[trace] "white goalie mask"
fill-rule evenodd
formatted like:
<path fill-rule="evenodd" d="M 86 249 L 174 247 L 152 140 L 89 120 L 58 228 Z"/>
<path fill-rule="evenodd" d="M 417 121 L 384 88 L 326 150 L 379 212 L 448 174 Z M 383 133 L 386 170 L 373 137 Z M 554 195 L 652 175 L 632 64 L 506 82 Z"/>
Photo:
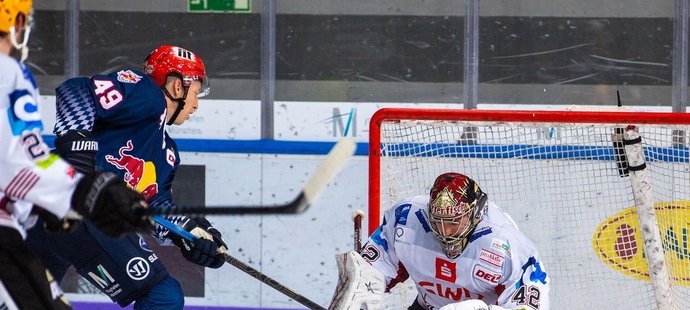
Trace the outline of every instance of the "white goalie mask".
<path fill-rule="evenodd" d="M 487 203 L 488 197 L 473 180 L 466 176 L 458 173 L 445 173 L 436 178 L 430 192 L 430 199 L 428 205 L 428 212 L 431 229 L 436 237 L 440 240 L 444 247 L 444 253 L 451 259 L 459 256 L 465 248 L 469 237 L 483 217 Z"/>

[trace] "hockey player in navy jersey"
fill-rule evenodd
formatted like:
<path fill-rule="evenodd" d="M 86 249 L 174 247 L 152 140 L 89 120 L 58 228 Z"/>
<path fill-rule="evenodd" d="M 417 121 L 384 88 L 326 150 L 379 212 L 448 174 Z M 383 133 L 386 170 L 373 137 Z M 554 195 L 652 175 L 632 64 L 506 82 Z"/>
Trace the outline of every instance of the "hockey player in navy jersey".
<path fill-rule="evenodd" d="M 41 137 L 43 126 L 39 109 L 38 88 L 30 71 L 22 62 L 27 56 L 27 43 L 30 32 L 29 23 L 32 6 L 32 0 L 0 0 L 0 111 L 0 216 L 0 309 L 71 309 L 57 283 L 39 260 L 29 249 L 24 241 L 26 230 L 36 222 L 36 213 L 52 223 L 59 224 L 70 211 L 90 219 L 101 230 L 109 235 L 115 236 L 136 230 L 149 231 L 151 224 L 149 219 L 135 215 L 134 208 L 146 207 L 146 202 L 140 194 L 127 188 L 113 173 L 98 173 L 83 175 L 57 156 L 49 152 Z M 10 56 L 17 51 L 21 56 L 19 61 Z"/>
<path fill-rule="evenodd" d="M 57 136 L 55 144 L 58 153 L 82 171 L 109 171 L 118 174 L 132 188 L 142 193 L 152 207 L 167 207 L 172 205 L 171 187 L 180 159 L 175 141 L 169 137 L 166 131 L 167 126 L 183 124 L 198 108 L 198 98 L 207 94 L 209 89 L 205 66 L 197 55 L 180 47 L 165 45 L 153 51 L 145 60 L 144 71 L 133 70 L 119 70 L 110 74 L 75 78 L 66 81 L 56 88 L 57 119 L 54 131 Z M 86 223 L 75 232 L 64 236 L 56 235 L 51 238 L 52 244 L 31 243 L 38 250 L 43 249 L 41 254 L 47 266 L 61 279 L 69 265 L 73 265 L 79 274 L 123 307 L 135 301 L 134 309 L 183 309 L 184 295 L 177 280 L 171 277 L 156 255 L 150 251 L 140 236 L 133 234 L 117 239 L 105 237 Z M 219 268 L 224 262 L 224 256 L 217 251 L 227 248 L 220 234 L 204 217 L 192 218 L 174 215 L 168 219 L 200 238 L 192 244 L 158 225 L 153 231 L 154 236 L 164 242 L 172 242 L 178 246 L 187 260 L 206 267 Z M 97 275 L 107 272 L 110 280 L 105 283 Z M 139 263 L 136 269 L 129 265 L 134 259 Z M 40 235 L 46 232 L 34 230 L 32 234 Z"/>
<path fill-rule="evenodd" d="M 414 282 L 419 294 L 410 310 L 436 309 L 445 310 L 502 310 L 509 309 L 532 310 L 548 310 L 550 281 L 533 243 L 519 231 L 512 218 L 490 200 L 473 180 L 459 173 L 444 173 L 436 178 L 429 195 L 418 196 L 404 199 L 385 212 L 382 224 L 370 237 L 360 253 L 353 252 L 342 254 L 338 257 L 340 279 L 329 310 L 383 309 L 383 293 L 410 277 Z"/>

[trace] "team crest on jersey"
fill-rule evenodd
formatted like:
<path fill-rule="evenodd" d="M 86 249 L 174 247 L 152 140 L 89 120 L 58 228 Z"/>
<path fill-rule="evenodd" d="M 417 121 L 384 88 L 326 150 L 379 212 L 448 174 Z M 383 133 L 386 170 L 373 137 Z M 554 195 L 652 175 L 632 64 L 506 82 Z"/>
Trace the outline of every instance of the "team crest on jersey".
<path fill-rule="evenodd" d="M 120 170 L 124 170 L 124 180 L 129 187 L 139 192 L 148 200 L 154 197 L 158 192 L 158 188 L 155 164 L 151 161 L 145 161 L 144 159 L 137 157 L 132 140 L 128 140 L 126 146 L 122 146 L 118 151 L 118 157 L 109 154 L 104 157 L 106 161 Z"/>
<path fill-rule="evenodd" d="M 123 83 L 131 83 L 133 84 L 138 82 L 141 80 L 142 76 L 138 75 L 132 71 L 130 70 L 122 70 L 117 73 L 117 80 Z"/>

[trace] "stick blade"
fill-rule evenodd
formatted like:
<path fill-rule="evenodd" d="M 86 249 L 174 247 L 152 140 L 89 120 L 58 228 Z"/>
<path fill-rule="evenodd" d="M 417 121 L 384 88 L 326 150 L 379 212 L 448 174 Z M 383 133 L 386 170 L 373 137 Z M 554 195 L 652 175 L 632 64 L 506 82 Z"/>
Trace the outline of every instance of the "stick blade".
<path fill-rule="evenodd" d="M 356 143 L 354 139 L 350 137 L 346 137 L 337 142 L 328 154 L 326 158 L 322 161 L 312 176 L 307 182 L 303 189 L 304 197 L 306 203 L 296 213 L 302 213 L 311 204 L 315 201 L 318 196 L 332 179 L 341 171 L 354 154 L 356 147 Z"/>
<path fill-rule="evenodd" d="M 303 213 L 316 199 L 326 186 L 344 167 L 354 154 L 356 147 L 356 143 L 353 138 L 344 138 L 337 142 L 307 182 L 300 193 L 291 202 L 281 205 L 259 206 L 216 206 L 212 207 L 194 206 L 174 206 L 166 208 L 150 208 L 136 210 L 141 215 L 169 215 L 173 214 L 184 215 L 241 215 L 294 214 Z"/>

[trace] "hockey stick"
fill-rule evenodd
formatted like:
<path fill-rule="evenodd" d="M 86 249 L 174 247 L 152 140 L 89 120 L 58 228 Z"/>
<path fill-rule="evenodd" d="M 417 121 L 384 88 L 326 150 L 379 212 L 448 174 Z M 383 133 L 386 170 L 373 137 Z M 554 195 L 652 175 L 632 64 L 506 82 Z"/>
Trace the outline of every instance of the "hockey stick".
<path fill-rule="evenodd" d="M 354 242 L 354 249 L 357 253 L 361 253 L 362 246 L 361 241 L 361 229 L 362 221 L 364 216 L 364 212 L 363 211 L 358 209 L 352 213 L 352 219 L 354 223 L 354 236 L 353 234 Z"/>
<path fill-rule="evenodd" d="M 333 147 L 326 157 L 315 171 L 302 190 L 294 199 L 286 204 L 267 206 L 226 206 L 210 207 L 188 206 L 175 206 L 167 208 L 155 208 L 141 209 L 143 215 L 168 215 L 172 214 L 189 215 L 232 215 L 265 214 L 298 214 L 304 212 L 315 200 L 320 193 L 333 178 L 345 165 L 354 154 L 356 146 L 354 139 L 350 138 L 343 138 Z"/>
<path fill-rule="evenodd" d="M 326 309 L 306 297 L 297 293 L 256 269 L 248 265 L 227 253 L 228 252 L 223 252 L 224 258 L 225 261 L 251 276 L 255 278 L 261 282 L 266 284 L 310 309 L 324 310 Z M 157 215 L 152 217 L 154 221 L 182 237 L 193 242 L 199 238 L 197 236 L 183 229 L 164 218 Z"/>

